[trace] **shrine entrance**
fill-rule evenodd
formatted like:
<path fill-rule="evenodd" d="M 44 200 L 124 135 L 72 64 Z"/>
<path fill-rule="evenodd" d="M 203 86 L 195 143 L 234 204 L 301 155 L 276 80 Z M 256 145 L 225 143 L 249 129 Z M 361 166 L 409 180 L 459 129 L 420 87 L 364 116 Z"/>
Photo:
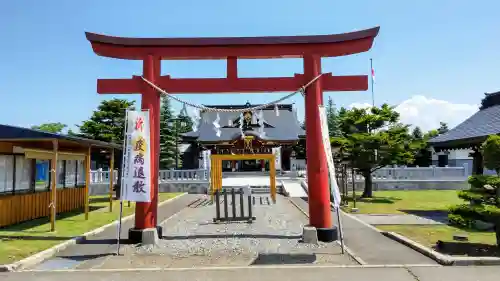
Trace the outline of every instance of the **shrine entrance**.
<path fill-rule="evenodd" d="M 227 155 L 217 154 L 215 155 L 211 155 L 211 166 L 210 177 L 211 181 L 210 186 L 210 192 L 212 200 L 215 192 L 222 189 L 222 161 L 225 160 L 268 160 L 270 166 L 269 171 L 271 198 L 275 204 L 276 200 L 276 177 L 275 158 L 275 154 L 247 154 L 235 155 L 231 154 Z"/>
<path fill-rule="evenodd" d="M 130 60 L 139 60 L 143 62 L 143 75 L 122 79 L 97 79 L 97 90 L 98 94 L 142 94 L 141 109 L 149 111 L 150 118 L 151 166 L 151 202 L 140 202 L 136 204 L 135 215 L 135 227 L 129 230 L 129 239 L 135 242 L 141 242 L 143 230 L 156 228 L 161 233 L 157 217 L 158 203 L 160 132 L 160 96 L 165 95 L 170 98 L 202 110 L 209 110 L 227 113 L 226 109 L 209 108 L 179 99 L 175 94 L 246 93 L 263 93 L 294 92 L 263 106 L 274 105 L 298 93 L 303 94 L 305 106 L 307 174 L 309 189 L 309 209 L 310 225 L 317 228 L 318 239 L 322 241 L 323 237 L 329 237 L 337 229 L 332 225 L 327 163 L 323 147 L 321 127 L 319 116 L 319 105 L 323 105 L 323 91 L 366 91 L 368 87 L 368 75 L 335 76 L 330 73 L 322 73 L 320 60 L 324 57 L 336 57 L 360 53 L 370 50 L 379 31 L 379 27 L 348 33 L 330 35 L 205 38 L 128 38 L 86 33 L 87 40 L 91 43 L 93 51 L 99 56 Z M 278 58 L 299 58 L 303 60 L 303 74 L 293 74 L 289 77 L 274 77 L 242 78 L 238 77 L 238 59 L 275 59 Z M 202 60 L 204 59 L 219 60 L 227 60 L 227 78 L 175 78 L 161 74 L 161 60 Z M 262 107 L 257 106 L 243 110 L 228 110 L 232 112 L 257 111 Z"/>

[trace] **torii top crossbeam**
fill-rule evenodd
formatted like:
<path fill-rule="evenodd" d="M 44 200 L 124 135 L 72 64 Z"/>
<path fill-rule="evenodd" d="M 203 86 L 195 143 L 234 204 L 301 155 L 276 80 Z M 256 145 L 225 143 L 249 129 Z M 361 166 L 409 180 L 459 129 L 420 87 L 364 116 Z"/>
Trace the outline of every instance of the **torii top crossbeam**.
<path fill-rule="evenodd" d="M 229 57 L 234 57 L 246 59 L 279 58 L 300 58 L 306 53 L 314 54 L 323 57 L 330 57 L 343 56 L 368 51 L 379 31 L 379 27 L 348 33 L 329 35 L 297 36 L 240 37 L 196 38 L 132 38 L 101 35 L 87 32 L 86 37 L 92 43 L 92 47 L 95 53 L 101 56 L 114 58 L 134 60 L 142 60 L 149 54 L 153 53 L 164 59 L 173 60 L 178 59 L 182 60 L 197 59 L 225 59 Z"/>
<path fill-rule="evenodd" d="M 96 54 L 107 57 L 132 60 L 144 60 L 149 55 L 153 55 L 158 59 L 178 60 L 227 59 L 227 78 L 190 78 L 172 79 L 169 75 L 156 77 L 155 82 L 159 87 L 172 94 L 193 93 L 232 93 L 237 92 L 244 93 L 294 91 L 306 83 L 303 74 L 296 74 L 292 77 L 250 78 L 238 78 L 237 69 L 237 58 L 253 59 L 272 58 L 298 58 L 310 54 L 320 57 L 331 57 L 348 55 L 367 51 L 371 48 L 374 38 L 378 34 L 379 26 L 368 30 L 333 35 L 253 37 L 193 38 L 130 38 L 101 35 L 86 32 L 86 36 Z M 328 72 L 321 77 L 323 91 L 358 91 L 367 90 L 369 78 L 365 75 L 335 76 Z M 113 93 L 137 93 L 142 91 L 142 81 L 137 77 L 130 79 L 99 79 L 97 89 L 100 94 Z"/>

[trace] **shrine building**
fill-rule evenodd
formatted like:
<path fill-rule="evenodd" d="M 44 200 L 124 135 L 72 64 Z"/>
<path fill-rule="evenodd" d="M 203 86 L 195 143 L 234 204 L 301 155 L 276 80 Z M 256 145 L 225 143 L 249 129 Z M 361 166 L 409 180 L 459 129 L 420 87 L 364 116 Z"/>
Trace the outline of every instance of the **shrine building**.
<path fill-rule="evenodd" d="M 201 112 L 199 121 L 198 130 L 183 134 L 183 142 L 188 143 L 189 147 L 183 155 L 183 169 L 195 169 L 200 167 L 201 154 L 202 150 L 210 150 L 211 154 L 272 154 L 274 149 L 279 148 L 280 169 L 285 170 L 290 170 L 292 165 L 291 160 L 295 156 L 294 146 L 305 139 L 305 132 L 302 128 L 292 104 L 283 104 L 268 106 L 256 111 L 247 111 L 242 114 L 223 111 L 232 109 L 253 108 L 260 106 L 248 103 L 244 105 L 211 105 L 205 107 L 220 109 L 224 112 L 215 112 L 209 111 Z M 269 164 L 267 160 L 227 160 L 222 163 L 223 171 L 236 171 L 240 172 L 251 171 L 269 171 Z"/>

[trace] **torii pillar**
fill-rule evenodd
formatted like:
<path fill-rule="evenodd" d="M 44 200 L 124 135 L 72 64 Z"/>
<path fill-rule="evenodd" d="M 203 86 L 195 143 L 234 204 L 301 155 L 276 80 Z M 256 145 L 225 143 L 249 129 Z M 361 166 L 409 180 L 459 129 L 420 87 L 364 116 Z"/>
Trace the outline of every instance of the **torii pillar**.
<path fill-rule="evenodd" d="M 162 227 L 158 225 L 157 215 L 158 211 L 159 174 L 160 130 L 160 93 L 147 84 L 143 83 L 141 91 L 141 110 L 149 110 L 150 130 L 150 141 L 151 177 L 151 202 L 137 202 L 135 210 L 135 227 L 129 230 L 129 239 L 133 241 L 142 241 L 142 234 L 145 229 L 157 229 L 158 236 L 161 237 L 163 232 Z M 151 82 L 155 83 L 161 75 L 161 58 L 153 55 L 147 55 L 143 60 L 143 77 Z"/>

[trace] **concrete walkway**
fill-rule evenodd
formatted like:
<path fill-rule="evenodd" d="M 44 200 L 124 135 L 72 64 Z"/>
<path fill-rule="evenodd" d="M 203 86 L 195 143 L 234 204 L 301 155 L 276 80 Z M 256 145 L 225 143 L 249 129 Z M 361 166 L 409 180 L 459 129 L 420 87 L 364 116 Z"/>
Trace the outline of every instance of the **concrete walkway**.
<path fill-rule="evenodd" d="M 301 184 L 301 180 L 286 179 L 282 179 L 283 184 L 283 188 L 290 198 L 291 197 L 306 197 L 308 196 Z"/>
<path fill-rule="evenodd" d="M 232 268 L 214 268 L 171 270 L 140 270 L 106 271 L 34 272 L 0 273 L 0 281 L 23 281 L 27 280 L 34 281 L 113 281 L 117 280 L 124 281 L 140 281 L 144 280 L 167 281 L 206 280 L 229 281 L 258 281 L 307 281 L 318 280 L 341 281 L 362 281 L 373 280 L 396 281 L 490 281 L 499 281 L 500 267 L 489 266 L 485 267 L 395 267 L 381 267 L 377 268 L 363 267 L 350 267 L 344 268 L 338 267 L 295 266 L 256 267 Z"/>
<path fill-rule="evenodd" d="M 375 265 L 392 264 L 405 264 L 409 265 L 416 264 L 437 264 L 435 261 L 383 235 L 374 229 L 360 222 L 345 214 L 341 213 L 341 218 L 343 225 L 345 244 L 349 248 L 366 263 Z M 291 198 L 291 200 L 302 209 L 307 212 L 308 208 L 307 198 Z M 338 225 L 336 213 L 332 212 L 332 216 L 335 225 Z"/>
<path fill-rule="evenodd" d="M 96 235 L 82 243 L 71 246 L 60 252 L 54 257 L 32 268 L 36 270 L 55 270 L 81 268 L 83 266 L 90 267 L 93 265 L 102 263 L 108 257 L 116 253 L 117 245 L 117 226 L 111 226 L 101 233 Z M 193 202 L 202 196 L 196 195 L 186 194 L 167 203 L 159 207 L 158 214 L 158 221 L 160 222 L 179 212 L 192 202 Z M 121 236 L 125 240 L 128 236 L 128 229 L 134 226 L 134 220 L 132 219 L 122 224 L 122 231 Z M 122 243 L 127 242 L 122 240 Z"/>
<path fill-rule="evenodd" d="M 252 214 L 256 219 L 253 223 L 239 222 L 218 224 L 213 222 L 215 211 L 215 205 L 200 202 L 193 204 L 168 220 L 164 225 L 164 235 L 156 248 L 125 246 L 122 256 L 110 256 L 102 264 L 92 267 L 92 269 L 150 268 L 180 268 L 246 266 L 288 264 L 319 265 L 358 265 L 349 255 L 343 255 L 337 243 L 321 243 L 317 245 L 301 243 L 303 225 L 307 223 L 307 218 L 283 196 L 277 196 L 276 204 L 272 204 L 268 195 L 256 196 Z M 239 214 L 239 200 L 235 199 L 237 214 Z M 229 207 L 232 205 L 231 198 L 227 198 Z M 244 203 L 244 207 L 247 211 L 248 204 Z M 227 213 L 232 216 L 232 210 Z"/>

